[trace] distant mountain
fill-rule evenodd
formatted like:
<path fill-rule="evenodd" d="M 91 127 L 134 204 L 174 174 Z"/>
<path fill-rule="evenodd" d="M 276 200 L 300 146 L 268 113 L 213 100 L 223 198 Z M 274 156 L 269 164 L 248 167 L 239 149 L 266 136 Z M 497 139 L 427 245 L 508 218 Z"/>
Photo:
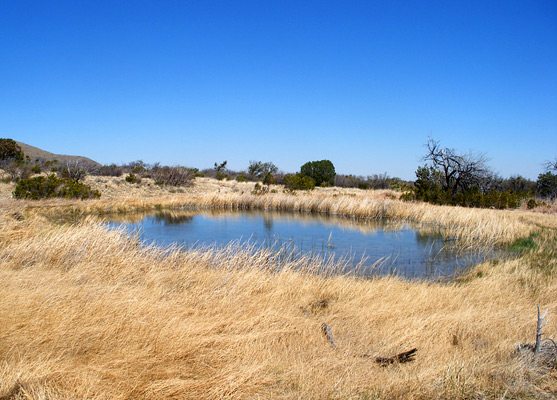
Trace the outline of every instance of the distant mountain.
<path fill-rule="evenodd" d="M 102 165 L 97 162 L 86 157 L 79 156 L 63 155 L 51 153 L 41 149 L 29 145 L 21 142 L 16 142 L 21 148 L 25 155 L 30 157 L 31 161 L 51 161 L 58 160 L 59 165 L 63 165 L 67 164 L 74 165 L 77 163 L 82 167 L 88 169 L 92 169 L 100 167 Z"/>

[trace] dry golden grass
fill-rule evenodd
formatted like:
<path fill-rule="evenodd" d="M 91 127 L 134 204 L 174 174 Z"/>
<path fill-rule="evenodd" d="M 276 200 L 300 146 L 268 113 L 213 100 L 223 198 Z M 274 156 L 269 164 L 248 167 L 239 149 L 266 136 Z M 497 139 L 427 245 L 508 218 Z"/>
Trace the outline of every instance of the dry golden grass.
<path fill-rule="evenodd" d="M 201 187 L 153 198 L 117 197 L 85 202 L 61 201 L 31 202 L 0 199 L 0 280 L 3 290 L 0 305 L 0 398 L 20 399 L 251 398 L 389 399 L 552 398 L 557 394 L 557 372 L 515 356 L 516 343 L 534 342 L 537 302 L 552 316 L 545 330 L 549 336 L 557 337 L 556 216 L 516 211 L 473 210 L 404 203 L 363 193 L 354 195 L 330 190 L 293 196 L 281 193 L 256 197 L 233 186 L 223 186 L 220 193 Z M 171 207 L 197 207 L 294 209 L 364 217 L 386 216 L 432 223 L 446 223 L 468 244 L 473 237 L 487 243 L 504 243 L 536 232 L 537 249 L 514 259 L 483 264 L 458 281 L 449 283 L 410 282 L 390 277 L 362 281 L 344 276 L 320 276 L 298 270 L 301 264 L 292 264 L 278 270 L 271 254 L 240 249 L 181 251 L 142 247 L 136 239 L 104 228 L 93 215 L 74 225 L 53 223 L 52 216 L 75 213 L 80 215 Z M 383 368 L 373 362 L 374 356 L 389 356 L 417 346 L 417 361 Z M 331 326 L 338 348 L 331 347 L 320 332 L 322 322 Z M 309 270 L 322 268 L 314 263 Z"/>

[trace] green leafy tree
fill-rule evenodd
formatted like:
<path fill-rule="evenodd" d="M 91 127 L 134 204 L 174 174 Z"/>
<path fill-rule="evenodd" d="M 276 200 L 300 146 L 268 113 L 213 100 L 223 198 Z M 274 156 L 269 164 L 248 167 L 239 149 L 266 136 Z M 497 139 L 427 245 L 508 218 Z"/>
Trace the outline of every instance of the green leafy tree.
<path fill-rule="evenodd" d="M 314 182 L 316 186 L 333 186 L 334 184 L 336 174 L 334 166 L 332 162 L 328 160 L 323 160 L 319 161 L 314 161 L 305 163 L 301 168 L 300 173 L 311 178 Z"/>

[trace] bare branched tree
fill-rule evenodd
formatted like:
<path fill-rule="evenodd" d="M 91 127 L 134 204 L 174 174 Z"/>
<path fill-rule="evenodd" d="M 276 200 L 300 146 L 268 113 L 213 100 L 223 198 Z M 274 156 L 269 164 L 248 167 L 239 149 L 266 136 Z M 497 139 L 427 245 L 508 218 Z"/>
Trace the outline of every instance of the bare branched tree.
<path fill-rule="evenodd" d="M 442 185 L 444 190 L 449 190 L 454 195 L 459 190 L 464 192 L 475 186 L 481 186 L 481 182 L 491 173 L 487 165 L 488 158 L 483 154 L 470 152 L 466 154 L 458 154 L 455 149 L 441 147 L 440 142 L 428 137 L 427 148 L 427 153 L 423 158 L 424 161 L 430 161 L 435 169 L 441 171 L 442 175 Z"/>
<path fill-rule="evenodd" d="M 68 161 L 65 166 L 59 169 L 60 175 L 64 178 L 69 178 L 78 181 L 83 180 L 87 173 L 85 168 L 82 168 L 81 162 L 77 161 L 72 162 Z"/>
<path fill-rule="evenodd" d="M 552 161 L 546 161 L 543 165 L 547 172 L 548 171 L 557 171 L 557 157 Z"/>

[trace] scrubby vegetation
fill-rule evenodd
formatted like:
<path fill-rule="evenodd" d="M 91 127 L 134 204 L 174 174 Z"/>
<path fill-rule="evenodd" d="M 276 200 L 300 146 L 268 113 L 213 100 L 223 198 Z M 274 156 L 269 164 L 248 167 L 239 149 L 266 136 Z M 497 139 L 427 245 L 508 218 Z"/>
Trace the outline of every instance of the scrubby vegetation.
<path fill-rule="evenodd" d="M 123 175 L 124 171 L 123 167 L 119 166 L 115 164 L 111 164 L 109 165 L 104 165 L 102 166 L 93 173 L 94 175 L 103 176 L 111 176 L 118 177 Z"/>
<path fill-rule="evenodd" d="M 315 181 L 310 177 L 303 174 L 300 173 L 296 174 L 289 174 L 285 175 L 283 179 L 286 189 L 294 191 L 295 190 L 311 190 L 315 188 Z"/>
<path fill-rule="evenodd" d="M 156 184 L 162 185 L 179 186 L 186 186 L 191 184 L 195 172 L 188 168 L 179 166 L 172 167 L 166 166 L 161 167 L 157 165 L 150 169 L 149 176 L 152 177 Z"/>
<path fill-rule="evenodd" d="M 557 179 L 549 172 L 540 175 L 537 183 L 519 176 L 504 179 L 492 173 L 487 164 L 487 159 L 485 155 L 472 153 L 462 154 L 451 148 L 442 148 L 437 140 L 429 139 L 427 145 L 428 150 L 423 160 L 430 162 L 416 169 L 416 180 L 413 187 L 408 188 L 402 197 L 406 200 L 418 200 L 441 205 L 456 205 L 470 207 L 497 208 L 497 209 L 516 208 L 524 201 L 528 201 L 528 207 L 532 209 L 537 202 L 532 198 L 536 195 L 546 198 L 551 199 L 557 194 Z"/>
<path fill-rule="evenodd" d="M 41 176 L 20 180 L 17 185 L 13 194 L 14 198 L 19 199 L 29 199 L 36 200 L 56 197 L 82 199 L 99 198 L 101 193 L 84 184 L 73 179 L 67 178 L 59 179 L 56 175 L 52 174 L 47 177 Z"/>
<path fill-rule="evenodd" d="M 538 176 L 537 185 L 537 189 L 540 196 L 548 199 L 553 200 L 557 198 L 557 174 L 552 173 L 550 170 Z"/>

